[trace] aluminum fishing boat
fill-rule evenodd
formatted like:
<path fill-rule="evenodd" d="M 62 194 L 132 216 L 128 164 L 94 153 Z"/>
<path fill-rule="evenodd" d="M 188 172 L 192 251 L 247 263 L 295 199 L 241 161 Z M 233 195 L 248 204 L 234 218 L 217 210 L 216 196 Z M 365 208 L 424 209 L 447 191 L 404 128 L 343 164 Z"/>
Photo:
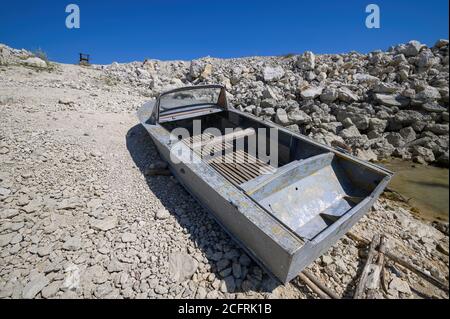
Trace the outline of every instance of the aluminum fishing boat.
<path fill-rule="evenodd" d="M 172 173 L 181 183 L 213 216 L 217 221 L 257 263 L 283 283 L 288 282 L 335 243 L 366 213 L 386 187 L 392 176 L 391 172 L 377 165 L 363 161 L 339 149 L 334 149 L 272 123 L 235 109 L 228 105 L 224 87 L 217 85 L 182 87 L 160 94 L 157 99 L 146 103 L 138 111 L 138 118 L 150 135 L 162 158 L 168 162 Z"/>

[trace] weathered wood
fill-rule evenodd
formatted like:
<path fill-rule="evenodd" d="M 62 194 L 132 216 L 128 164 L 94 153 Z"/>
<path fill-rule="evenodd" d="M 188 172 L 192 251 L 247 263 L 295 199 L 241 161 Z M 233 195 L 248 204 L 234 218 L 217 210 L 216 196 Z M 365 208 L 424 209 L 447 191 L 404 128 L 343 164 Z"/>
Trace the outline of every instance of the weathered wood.
<path fill-rule="evenodd" d="M 385 268 L 384 266 L 385 262 L 385 255 L 384 257 L 385 249 L 386 238 L 383 234 L 380 239 L 380 243 L 378 249 L 378 255 L 377 264 L 373 266 L 373 271 L 368 279 L 367 288 L 368 288 L 367 295 L 367 299 L 373 299 L 377 296 L 377 292 L 380 287 L 380 281 L 381 285 L 386 294 L 387 292 L 387 288 L 385 280 Z"/>
<path fill-rule="evenodd" d="M 369 251 L 366 262 L 359 281 L 356 290 L 355 289 L 354 299 L 361 299 L 364 297 L 365 291 L 367 284 L 367 280 L 369 275 L 371 271 L 374 271 L 372 265 L 373 260 L 377 253 L 377 247 L 380 241 L 380 237 L 377 233 L 373 237 L 372 241 L 370 244 Z"/>
<path fill-rule="evenodd" d="M 370 244 L 370 241 L 356 234 L 349 231 L 349 232 L 346 233 L 346 236 L 353 240 L 358 242 L 364 245 L 366 245 Z"/>
<path fill-rule="evenodd" d="M 336 294 L 324 284 L 316 277 L 310 272 L 304 269 L 303 274 L 310 280 L 318 287 L 333 299 L 340 299 L 338 295 Z"/>
<path fill-rule="evenodd" d="M 382 235 L 380 241 L 379 252 L 379 256 L 378 263 L 381 267 L 381 276 L 380 278 L 381 282 L 381 286 L 383 290 L 387 295 L 388 291 L 385 264 L 385 253 L 386 249 L 387 239 L 384 235 Z"/>
<path fill-rule="evenodd" d="M 233 132 L 225 135 L 220 136 L 216 136 L 210 139 L 200 141 L 192 144 L 191 148 L 194 149 L 201 147 L 210 146 L 220 143 L 231 141 L 241 138 L 250 136 L 255 134 L 255 130 L 252 128 L 246 128 L 248 129 Z"/>
<path fill-rule="evenodd" d="M 305 274 L 301 273 L 298 276 L 300 280 L 304 282 L 308 287 L 322 299 L 332 299 L 323 291 L 309 279 Z"/>
<path fill-rule="evenodd" d="M 428 274 L 411 263 L 407 261 L 400 256 L 395 255 L 389 251 L 385 251 L 385 256 L 389 258 L 398 264 L 411 271 L 429 282 L 439 288 L 448 293 L 449 289 L 449 285 L 436 278 Z"/>
<path fill-rule="evenodd" d="M 429 282 L 439 288 L 447 292 L 449 291 L 449 286 L 445 283 L 438 279 L 426 273 L 411 263 L 405 260 L 404 258 L 386 250 L 384 254 L 385 256 L 398 264 L 411 271 Z M 349 232 L 346 235 L 351 239 L 357 241 L 366 245 L 370 243 L 368 240 L 353 233 Z"/>

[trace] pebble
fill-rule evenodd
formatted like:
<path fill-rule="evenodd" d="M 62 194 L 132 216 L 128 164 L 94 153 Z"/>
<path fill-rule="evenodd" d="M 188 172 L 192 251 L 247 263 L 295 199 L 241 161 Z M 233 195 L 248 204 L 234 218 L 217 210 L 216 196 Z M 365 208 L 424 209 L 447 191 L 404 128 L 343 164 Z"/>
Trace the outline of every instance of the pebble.
<path fill-rule="evenodd" d="M 123 233 L 121 237 L 121 241 L 125 243 L 135 242 L 137 238 L 136 234 L 132 233 Z"/>
<path fill-rule="evenodd" d="M 49 280 L 46 276 L 42 275 L 37 275 L 36 277 L 28 282 L 23 289 L 22 296 L 25 299 L 31 299 L 35 297 L 41 290 L 49 284 Z"/>
<path fill-rule="evenodd" d="M 170 213 L 164 208 L 162 208 L 157 211 L 155 216 L 157 220 L 162 220 L 166 219 L 170 217 Z"/>
<path fill-rule="evenodd" d="M 2 71 L 7 83 L 0 99 L 4 121 L 0 128 L 0 220 L 0 259 L 5 266 L 0 268 L 0 297 L 22 298 L 24 293 L 32 298 L 111 298 L 192 298 L 267 298 L 268 275 L 242 250 L 231 239 L 183 189 L 174 177 L 142 175 L 148 167 L 166 169 L 147 133 L 129 114 L 167 85 L 180 86 L 199 82 L 188 77 L 191 63 L 179 61 L 167 62 L 149 60 L 143 63 L 117 64 L 84 68 L 57 64 L 58 72 L 50 71 L 30 78 L 21 66 L 11 66 Z M 310 52 L 289 58 L 265 57 L 223 60 L 200 60 L 192 75 L 200 77 L 200 82 L 221 82 L 227 84 L 231 105 L 269 121 L 276 120 L 290 129 L 306 133 L 314 140 L 330 145 L 336 141 L 360 157 L 384 159 L 392 155 L 425 163 L 448 165 L 448 57 L 448 41 L 439 41 L 439 48 L 427 48 L 416 42 L 393 47 L 391 51 L 366 54 L 315 55 Z M 373 210 L 352 228 L 368 239 L 377 231 L 386 234 L 394 249 L 438 277 L 448 278 L 448 243 L 424 223 L 414 218 L 404 206 L 382 198 Z M 308 268 L 338 293 L 348 297 L 361 266 L 356 243 L 338 242 Z M 389 264 L 390 295 L 402 298 L 417 297 L 413 289 L 423 281 Z M 275 295 L 284 298 L 312 298 L 311 294 L 291 284 L 277 287 Z M 0 53 L 8 52 L 13 58 L 19 53 L 3 46 Z M 448 236 L 448 223 L 438 227 Z M 400 146 L 410 142 L 418 144 L 410 149 Z M 311 100 L 298 100 L 302 92 Z M 33 93 L 32 104 L 25 90 Z M 400 104 L 402 109 L 382 104 Z M 371 92 L 379 93 L 377 101 Z"/>
<path fill-rule="evenodd" d="M 91 222 L 91 228 L 95 229 L 93 230 L 108 231 L 114 229 L 117 225 L 118 224 L 118 220 L 117 217 L 113 216 L 109 217 L 104 218 L 106 219 L 100 220 L 96 219 Z"/>
<path fill-rule="evenodd" d="M 82 244 L 81 238 L 77 236 L 73 237 L 71 237 L 67 239 L 64 243 L 62 247 L 64 250 L 73 251 L 79 250 L 81 248 Z"/>

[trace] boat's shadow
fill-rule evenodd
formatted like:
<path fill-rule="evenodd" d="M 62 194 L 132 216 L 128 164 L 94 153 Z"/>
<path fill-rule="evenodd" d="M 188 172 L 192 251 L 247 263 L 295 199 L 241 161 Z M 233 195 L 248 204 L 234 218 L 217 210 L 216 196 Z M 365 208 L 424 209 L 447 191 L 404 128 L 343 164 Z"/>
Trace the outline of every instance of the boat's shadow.
<path fill-rule="evenodd" d="M 220 273 L 217 269 L 217 261 L 214 255 L 219 249 L 219 247 L 230 249 L 236 249 L 242 254 L 243 252 L 209 215 L 195 199 L 178 183 L 174 177 L 168 176 L 146 176 L 144 173 L 151 163 L 160 159 L 158 152 L 148 133 L 142 125 L 138 124 L 130 129 L 127 133 L 126 138 L 126 145 L 132 159 L 143 175 L 150 190 L 160 201 L 169 212 L 175 217 L 178 224 L 189 232 L 189 237 L 202 252 L 208 261 L 210 272 L 214 273 L 217 278 L 222 279 Z M 249 285 L 249 282 L 242 285 L 243 280 L 235 280 L 238 285 L 235 292 L 239 292 L 248 293 L 252 291 L 263 293 L 270 293 L 281 284 L 265 273 L 251 260 L 251 264 L 247 268 L 249 271 L 244 281 L 248 280 L 256 285 Z M 296 287 L 309 297 L 313 297 L 307 288 L 303 287 Z M 262 280 L 254 280 L 255 273 L 263 272 Z M 180 208 L 184 214 L 180 214 Z"/>

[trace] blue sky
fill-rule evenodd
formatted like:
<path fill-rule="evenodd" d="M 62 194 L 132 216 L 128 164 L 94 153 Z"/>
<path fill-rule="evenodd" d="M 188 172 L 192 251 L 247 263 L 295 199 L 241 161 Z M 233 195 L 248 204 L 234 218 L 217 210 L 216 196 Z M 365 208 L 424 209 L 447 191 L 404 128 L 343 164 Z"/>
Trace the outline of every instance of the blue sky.
<path fill-rule="evenodd" d="M 280 55 L 310 50 L 316 53 L 338 53 L 351 51 L 368 52 L 378 49 L 386 49 L 391 45 L 415 39 L 432 46 L 438 38 L 448 38 L 448 0 L 366 0 L 320 0 L 310 1 L 292 0 L 260 1 L 250 0 L 141 0 L 118 1 L 82 0 L 51 0 L 23 1 L 4 1 L 0 10 L 0 42 L 16 48 L 36 49 L 40 48 L 46 52 L 51 60 L 68 63 L 77 62 L 79 52 L 89 53 L 94 63 L 126 62 L 151 58 L 167 60 L 174 59 L 191 59 L 204 56 L 223 57 L 237 57 L 255 55 Z M 371 3 L 379 5 L 381 12 L 381 29 L 367 29 L 365 25 L 365 6 Z M 65 7 L 70 3 L 79 4 L 81 29 L 66 29 L 65 24 L 66 14 Z"/>

